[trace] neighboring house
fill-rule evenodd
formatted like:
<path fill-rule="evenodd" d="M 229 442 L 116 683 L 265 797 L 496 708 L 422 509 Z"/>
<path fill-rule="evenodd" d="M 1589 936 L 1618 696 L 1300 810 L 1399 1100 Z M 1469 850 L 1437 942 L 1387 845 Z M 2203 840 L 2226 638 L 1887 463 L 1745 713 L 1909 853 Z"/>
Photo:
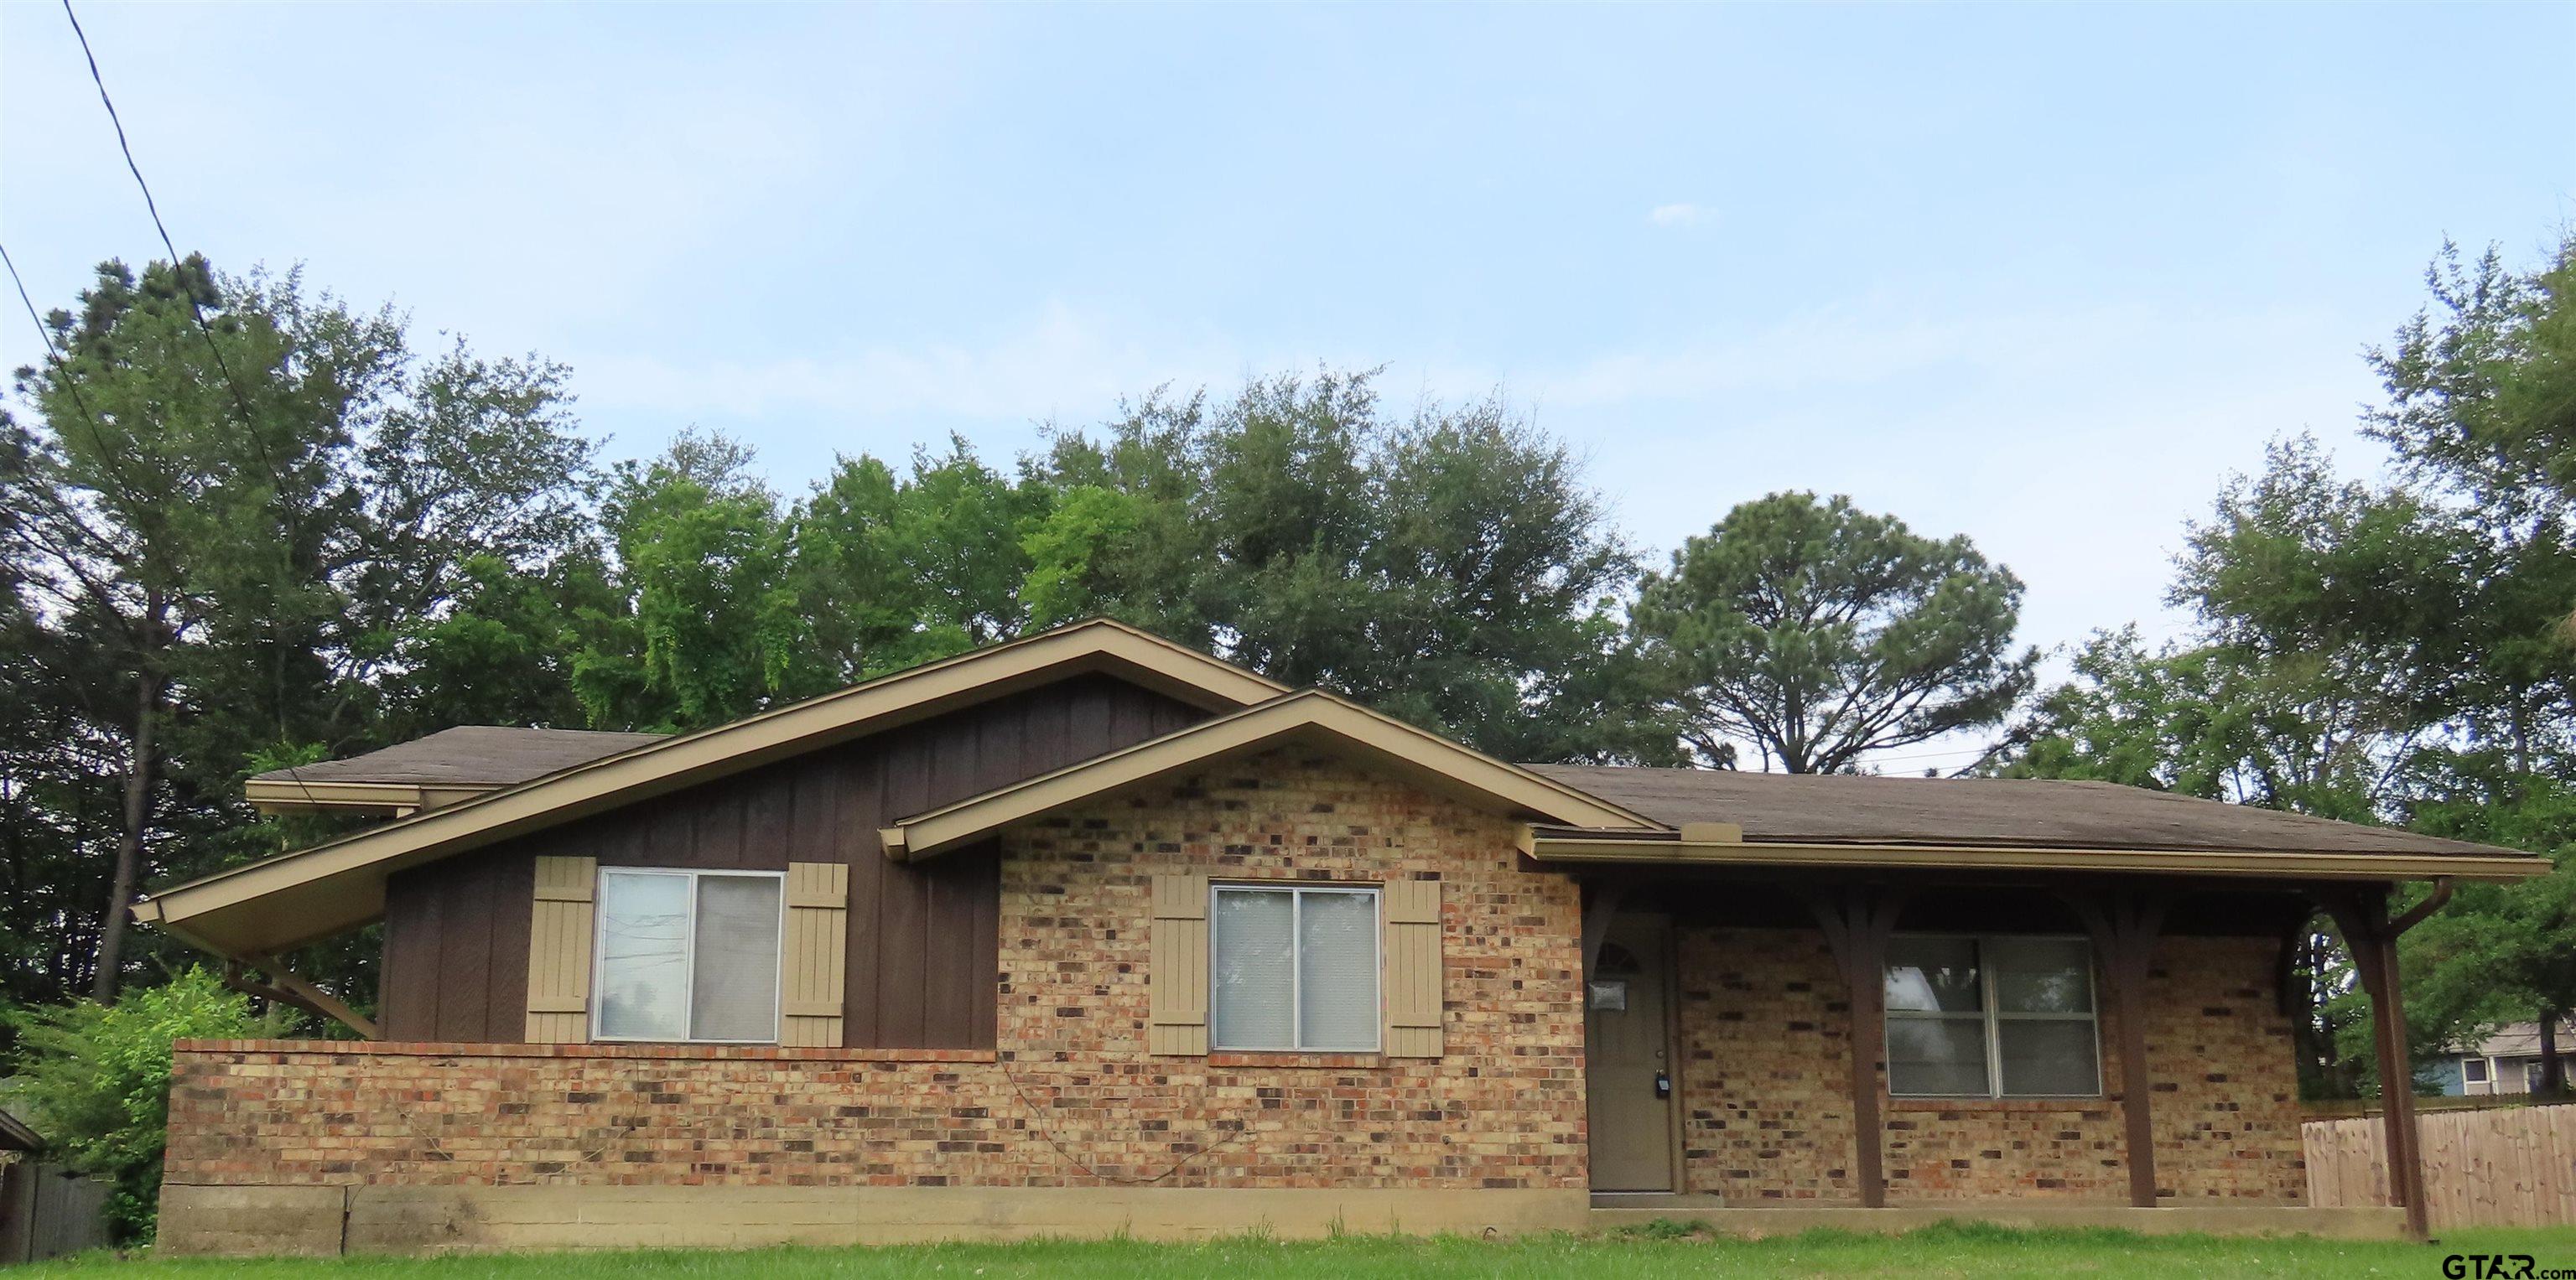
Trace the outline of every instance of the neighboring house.
<path fill-rule="evenodd" d="M 2293 1059 L 2279 979 L 2313 909 L 2338 913 L 2372 989 L 2394 979 L 2394 882 L 2539 875 L 2548 862 L 2512 851 L 2100 784 L 1509 765 L 1321 692 L 1295 690 L 1122 626 L 1091 622 L 941 661 L 721 727 L 660 740 L 472 729 L 251 784 L 261 804 L 407 813 L 357 834 L 153 893 L 135 914 L 315 1008 L 339 1009 L 274 956 L 381 921 L 380 1006 L 363 1042 L 183 1042 L 176 1055 L 160 1247 L 174 1253 L 914 1239 L 964 1235 L 1577 1229 L 1635 1214 L 1716 1213 L 1741 1230 L 1912 1223 L 1928 1212 L 2192 1229 L 2396 1231 L 2397 1211 L 2306 1209 Z M 2400 1104 L 2386 1132 L 2408 1151 L 2412 1111 Z"/>
<path fill-rule="evenodd" d="M 2444 1096 L 2485 1096 L 2530 1094 L 2540 1090 L 2542 1075 L 2539 1023 L 2507 1024 L 2466 1052 L 2443 1055 L 2428 1073 L 2439 1081 Z M 2576 1018 L 2561 1022 L 2555 1038 L 2558 1051 L 2569 1067 L 2576 1067 Z"/>

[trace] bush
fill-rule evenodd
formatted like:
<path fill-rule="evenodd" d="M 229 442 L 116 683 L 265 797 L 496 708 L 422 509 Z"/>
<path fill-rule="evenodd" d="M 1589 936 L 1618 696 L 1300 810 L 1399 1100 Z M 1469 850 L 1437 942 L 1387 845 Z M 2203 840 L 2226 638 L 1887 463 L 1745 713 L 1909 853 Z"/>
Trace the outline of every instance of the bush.
<path fill-rule="evenodd" d="M 8 1015 L 18 1034 L 14 1076 L 5 1084 L 10 1108 L 48 1140 L 55 1157 L 74 1170 L 112 1184 L 109 1218 L 121 1241 L 142 1240 L 152 1229 L 165 1150 L 173 1041 L 186 1038 L 247 1038 L 275 1033 L 270 1021 L 252 1013 L 248 997 L 224 987 L 216 974 L 194 966 L 163 987 L 127 989 L 112 1006 L 89 1001 L 15 1011 Z"/>

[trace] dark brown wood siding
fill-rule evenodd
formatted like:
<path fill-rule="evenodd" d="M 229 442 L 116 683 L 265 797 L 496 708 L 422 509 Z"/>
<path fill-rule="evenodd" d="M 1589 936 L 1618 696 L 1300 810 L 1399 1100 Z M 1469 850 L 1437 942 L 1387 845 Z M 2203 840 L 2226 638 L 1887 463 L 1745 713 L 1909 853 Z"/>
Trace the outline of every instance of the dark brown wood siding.
<path fill-rule="evenodd" d="M 1207 713 L 1111 677 L 1088 674 L 637 804 L 395 875 L 389 882 L 380 1018 L 387 1039 L 513 1042 L 523 1040 L 534 856 L 590 856 L 609 866 L 782 869 L 791 861 L 841 861 L 851 866 L 845 1043 L 861 1047 L 982 1048 L 994 1045 L 998 952 L 998 862 L 991 847 L 961 850 L 915 866 L 885 859 L 876 832 L 890 821 L 1184 727 Z"/>

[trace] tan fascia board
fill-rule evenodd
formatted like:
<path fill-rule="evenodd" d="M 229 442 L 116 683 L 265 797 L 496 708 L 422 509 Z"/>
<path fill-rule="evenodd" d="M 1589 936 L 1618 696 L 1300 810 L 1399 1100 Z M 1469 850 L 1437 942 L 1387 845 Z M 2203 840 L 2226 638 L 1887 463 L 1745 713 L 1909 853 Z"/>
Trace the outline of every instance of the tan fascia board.
<path fill-rule="evenodd" d="M 1689 866 L 1774 866 L 1870 869 L 1974 869 L 2377 881 L 2435 879 L 2511 881 L 2549 874 L 2552 864 L 2545 858 L 2479 855 L 2327 853 L 2295 850 L 2237 851 L 1960 845 L 1745 841 L 1650 840 L 1535 834 L 1524 851 L 1539 863 Z"/>
<path fill-rule="evenodd" d="M 468 785 L 423 785 L 390 783 L 251 779 L 244 784 L 245 799 L 263 813 L 346 809 L 400 814 L 457 803 L 493 791 L 506 784 Z"/>
<path fill-rule="evenodd" d="M 839 741 L 887 729 L 1084 671 L 1111 673 L 1206 708 L 1226 710 L 1278 697 L 1285 686 L 1119 623 L 1095 620 L 942 660 L 718 727 L 668 738 L 442 808 L 427 809 L 364 832 L 164 889 L 137 904 L 135 919 L 166 926 L 298 887 L 348 882 L 353 898 L 296 914 L 345 929 L 380 912 L 383 874 L 751 768 Z"/>
<path fill-rule="evenodd" d="M 1322 691 L 1308 690 L 902 820 L 879 831 L 888 856 L 906 861 L 930 857 L 972 842 L 1013 823 L 1190 768 L 1252 751 L 1293 735 L 1319 736 L 1377 757 L 1435 785 L 1480 795 L 1542 820 L 1573 825 L 1659 831 L 1665 828 L 1635 813 Z"/>

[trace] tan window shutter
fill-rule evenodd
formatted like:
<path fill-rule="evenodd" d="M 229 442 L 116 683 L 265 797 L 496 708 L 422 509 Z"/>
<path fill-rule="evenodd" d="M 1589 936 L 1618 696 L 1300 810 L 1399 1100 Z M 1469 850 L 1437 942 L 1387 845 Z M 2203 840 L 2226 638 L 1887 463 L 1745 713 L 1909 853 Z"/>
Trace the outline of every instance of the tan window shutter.
<path fill-rule="evenodd" d="M 1391 1057 L 1441 1057 L 1443 1050 L 1441 882 L 1434 880 L 1405 880 L 1388 882 L 1382 889 L 1384 917 L 1383 936 L 1386 1028 L 1384 1053 Z"/>
<path fill-rule="evenodd" d="M 535 883 L 527 983 L 526 1040 L 531 1043 L 580 1043 L 588 1041 L 592 959 L 594 952 L 594 902 L 598 860 L 587 857 L 538 856 L 535 860 Z"/>
<path fill-rule="evenodd" d="M 780 1044 L 791 1046 L 836 1047 L 844 1043 L 844 995 L 848 933 L 849 866 L 844 863 L 789 863 L 786 880 L 786 919 L 782 963 Z"/>
<path fill-rule="evenodd" d="M 1209 933 L 1207 876 L 1169 873 L 1153 877 L 1149 982 L 1150 1004 L 1148 1052 L 1160 1055 L 1202 1055 L 1208 1052 Z"/>

